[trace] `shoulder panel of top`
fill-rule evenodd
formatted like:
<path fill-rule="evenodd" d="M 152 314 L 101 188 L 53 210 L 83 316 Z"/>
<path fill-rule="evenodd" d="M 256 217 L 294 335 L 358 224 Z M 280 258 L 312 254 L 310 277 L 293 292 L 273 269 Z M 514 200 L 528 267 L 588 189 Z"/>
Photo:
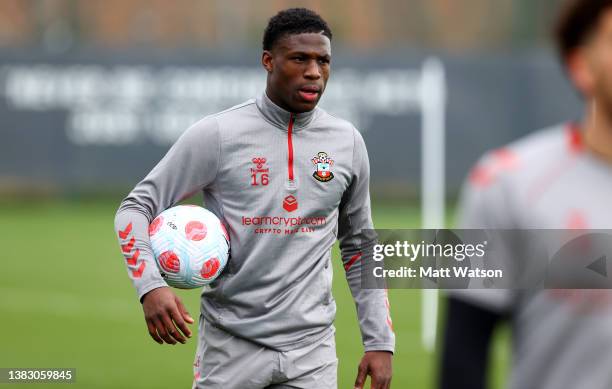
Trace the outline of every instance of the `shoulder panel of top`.
<path fill-rule="evenodd" d="M 358 131 L 352 123 L 347 120 L 337 117 L 333 115 L 322 109 L 319 109 L 319 114 L 315 121 L 316 122 L 310 125 L 322 125 L 342 131 L 346 131 L 346 136 L 353 136 L 353 131 Z"/>
<path fill-rule="evenodd" d="M 558 125 L 536 131 L 501 147 L 486 152 L 471 169 L 469 177 L 471 183 L 481 187 L 487 187 L 491 184 L 509 179 L 520 179 L 520 177 L 538 175 L 549 170 L 551 165 L 555 166 L 572 155 L 568 147 L 567 125 Z"/>
<path fill-rule="evenodd" d="M 234 113 L 236 111 L 240 111 L 244 109 L 248 109 L 250 108 L 252 109 L 255 105 L 255 99 L 250 99 L 240 104 L 236 105 L 224 110 L 214 114 L 210 115 L 210 117 L 220 118 L 228 114 Z"/>
<path fill-rule="evenodd" d="M 534 132 L 508 144 L 505 148 L 516 154 L 518 158 L 526 162 L 535 162 L 553 159 L 562 158 L 569 154 L 568 135 L 568 126 L 563 124 L 539 130 Z"/>

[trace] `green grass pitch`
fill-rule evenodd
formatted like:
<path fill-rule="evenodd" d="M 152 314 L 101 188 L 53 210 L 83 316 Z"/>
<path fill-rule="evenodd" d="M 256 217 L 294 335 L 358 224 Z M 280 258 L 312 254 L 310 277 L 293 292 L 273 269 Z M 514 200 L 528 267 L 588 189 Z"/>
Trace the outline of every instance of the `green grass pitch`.
<path fill-rule="evenodd" d="M 113 219 L 117 201 L 41 201 L 0 203 L 0 238 L 2 242 L 2 275 L 0 282 L 0 367 L 73 367 L 77 369 L 76 384 L 65 385 L 72 388 L 191 388 L 193 360 L 196 344 L 195 336 L 185 345 L 159 345 L 152 341 L 147 332 L 140 304 L 128 279 L 113 231 Z M 434 388 L 437 356 L 423 351 L 420 341 L 420 290 L 392 290 L 389 294 L 397 344 L 394 360 L 393 388 Z M 337 354 L 339 358 L 339 388 L 352 388 L 362 350 L 354 305 L 346 283 L 337 248 L 334 248 L 334 292 L 338 310 L 336 321 Z M 416 228 L 419 224 L 419 214 L 414 206 L 387 205 L 381 203 L 373 205 L 375 225 L 379 228 Z M 194 290 L 178 292 L 195 318 L 199 310 L 199 292 Z M 496 359 L 505 361 L 505 342 L 497 343 Z M 503 374 L 495 374 L 499 383 Z M 24 388 L 32 385 L 19 385 Z"/>

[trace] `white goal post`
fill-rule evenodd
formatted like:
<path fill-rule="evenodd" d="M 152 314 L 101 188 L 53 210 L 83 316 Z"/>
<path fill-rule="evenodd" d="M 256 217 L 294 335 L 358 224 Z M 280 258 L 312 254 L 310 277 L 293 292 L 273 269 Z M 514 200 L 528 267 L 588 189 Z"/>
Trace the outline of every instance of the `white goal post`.
<path fill-rule="evenodd" d="M 445 119 L 447 92 L 445 72 L 442 62 L 436 58 L 429 58 L 423 63 L 419 91 L 422 121 L 421 134 L 422 139 L 421 148 L 421 168 L 422 184 L 421 189 L 422 229 L 440 229 L 445 227 Z M 422 289 L 421 310 L 421 339 L 423 347 L 429 352 L 434 352 L 437 333 L 438 289 Z"/>

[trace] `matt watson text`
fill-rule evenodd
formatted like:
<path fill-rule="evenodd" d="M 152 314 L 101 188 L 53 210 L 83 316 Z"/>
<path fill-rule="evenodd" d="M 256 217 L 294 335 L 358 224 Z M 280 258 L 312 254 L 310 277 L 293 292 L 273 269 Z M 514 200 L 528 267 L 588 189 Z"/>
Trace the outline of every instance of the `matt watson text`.
<path fill-rule="evenodd" d="M 424 266 L 420 266 L 416 268 L 402 267 L 395 269 L 385 269 L 382 267 L 373 267 L 373 273 L 374 277 L 379 278 L 473 278 L 503 278 L 503 271 L 500 269 L 488 269 L 460 267 L 455 267 L 437 268 Z"/>

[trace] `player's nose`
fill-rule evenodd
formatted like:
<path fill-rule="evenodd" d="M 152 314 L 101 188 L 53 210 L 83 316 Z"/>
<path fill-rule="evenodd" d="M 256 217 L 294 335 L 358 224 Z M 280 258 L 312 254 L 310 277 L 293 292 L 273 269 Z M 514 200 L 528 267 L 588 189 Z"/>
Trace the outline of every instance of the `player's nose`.
<path fill-rule="evenodd" d="M 318 62 L 313 60 L 314 61 L 308 61 L 307 65 L 305 70 L 304 77 L 308 79 L 317 79 L 321 78 L 321 71 Z"/>

